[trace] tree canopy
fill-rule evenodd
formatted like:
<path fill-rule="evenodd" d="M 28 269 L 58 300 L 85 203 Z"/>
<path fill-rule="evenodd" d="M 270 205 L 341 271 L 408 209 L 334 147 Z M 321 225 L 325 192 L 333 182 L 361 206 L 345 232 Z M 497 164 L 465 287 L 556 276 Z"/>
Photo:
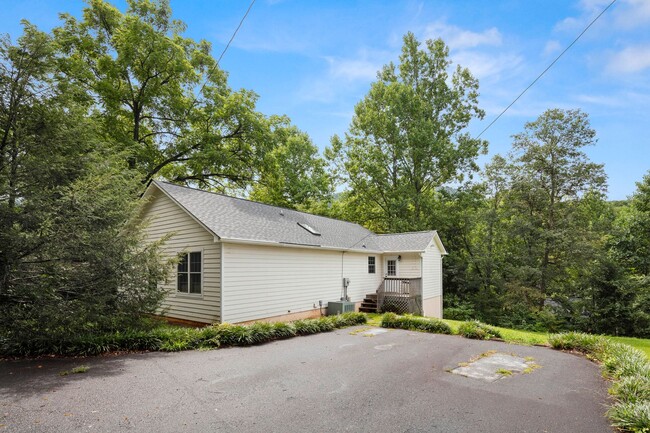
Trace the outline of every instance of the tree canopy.
<path fill-rule="evenodd" d="M 352 204 L 363 208 L 371 220 L 367 222 L 382 231 L 400 231 L 426 228 L 430 223 L 427 216 L 439 188 L 462 180 L 478 169 L 475 159 L 486 147 L 486 143 L 471 136 L 464 130 L 473 118 L 483 118 L 483 111 L 478 108 L 478 82 L 468 70 L 459 66 L 450 74 L 449 49 L 441 39 L 426 41 L 423 48 L 412 33 L 405 35 L 399 65 L 391 63 L 383 67 L 364 99 L 357 104 L 350 128 L 343 139 L 334 136 L 328 156 L 337 163 L 344 182 L 348 185 L 353 197 Z"/>
<path fill-rule="evenodd" d="M 61 51 L 60 69 L 66 78 L 83 89 L 85 97 L 92 100 L 94 110 L 103 132 L 125 155 L 130 168 L 138 170 L 143 184 L 158 175 L 175 182 L 225 189 L 232 184 L 239 188 L 248 186 L 255 180 L 265 154 L 268 150 L 270 120 L 255 110 L 257 94 L 246 90 L 233 91 L 227 84 L 227 75 L 212 56 L 210 43 L 184 37 L 185 24 L 173 19 L 168 1 L 128 1 L 128 9 L 124 13 L 104 0 L 90 0 L 81 20 L 64 13 L 62 25 L 54 30 L 55 39 Z"/>

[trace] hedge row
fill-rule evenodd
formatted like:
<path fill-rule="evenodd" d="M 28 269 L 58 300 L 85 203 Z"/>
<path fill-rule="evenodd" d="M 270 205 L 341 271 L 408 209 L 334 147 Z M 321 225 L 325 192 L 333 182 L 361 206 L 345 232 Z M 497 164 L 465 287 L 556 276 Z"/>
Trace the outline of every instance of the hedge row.
<path fill-rule="evenodd" d="M 422 331 L 431 333 L 448 334 L 453 334 L 451 327 L 445 322 L 439 319 L 416 316 L 407 314 L 399 316 L 394 313 L 386 313 L 382 316 L 381 327 Z M 463 322 L 459 327 L 458 334 L 464 337 L 474 339 L 483 339 L 502 338 L 500 331 L 496 328 L 477 321 Z"/>
<path fill-rule="evenodd" d="M 496 328 L 483 323 L 479 321 L 474 320 L 461 323 L 458 329 L 458 334 L 466 338 L 483 340 L 487 340 L 495 338 L 502 338 L 500 331 Z"/>
<path fill-rule="evenodd" d="M 590 358 L 599 362 L 604 376 L 613 382 L 608 392 L 617 400 L 608 411 L 608 415 L 614 426 L 626 432 L 645 433 L 650 432 L 650 361 L 644 353 L 626 344 L 611 341 L 605 337 L 581 333 L 567 333 L 550 335 L 549 342 L 553 348 L 561 350 L 574 350 L 584 353 Z"/>
<path fill-rule="evenodd" d="M 172 326 L 160 326 L 150 330 L 119 332 L 107 334 L 79 336 L 63 341 L 52 341 L 45 338 L 32 340 L 28 342 L 13 342 L 6 339 L 0 341 L 0 356 L 32 356 L 49 355 L 86 356 L 115 351 L 176 351 L 196 349 L 210 349 L 228 346 L 246 346 L 303 335 L 332 331 L 333 329 L 367 323 L 366 315 L 362 313 L 346 313 L 340 315 L 287 322 L 267 323 L 259 322 L 249 325 L 218 324 L 201 328 L 184 328 Z"/>
<path fill-rule="evenodd" d="M 385 328 L 392 328 L 412 330 L 422 331 L 432 333 L 447 334 L 451 334 L 452 330 L 450 326 L 441 320 L 433 318 L 428 318 L 410 315 L 404 315 L 400 316 L 394 313 L 385 313 L 382 317 L 381 326 Z"/>

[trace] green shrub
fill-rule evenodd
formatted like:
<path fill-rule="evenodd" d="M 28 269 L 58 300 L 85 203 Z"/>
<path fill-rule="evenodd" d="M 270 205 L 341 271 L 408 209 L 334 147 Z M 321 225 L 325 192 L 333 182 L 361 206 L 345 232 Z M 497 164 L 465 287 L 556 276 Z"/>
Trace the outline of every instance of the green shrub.
<path fill-rule="evenodd" d="M 219 340 L 222 346 L 247 346 L 253 344 L 254 340 L 249 326 L 241 325 L 233 325 L 226 323 L 217 326 L 219 334 Z"/>
<path fill-rule="evenodd" d="M 478 321 L 468 321 L 460 324 L 458 331 L 459 335 L 460 335 L 466 338 L 474 339 L 487 340 L 493 338 L 503 338 L 499 330 L 493 327 Z"/>
<path fill-rule="evenodd" d="M 291 323 L 281 322 L 273 323 L 273 332 L 276 339 L 282 339 L 295 337 L 297 334 L 295 326 Z"/>
<path fill-rule="evenodd" d="M 570 333 L 554 334 L 549 337 L 549 342 L 554 349 L 563 350 L 576 350 L 585 353 L 590 353 L 601 352 L 603 342 L 601 337 L 585 333 L 571 332 Z"/>
<path fill-rule="evenodd" d="M 154 322 L 150 323 L 148 329 L 136 329 L 119 332 L 79 335 L 66 340 L 44 337 L 27 340 L 13 340 L 0 335 L 0 356 L 37 356 L 49 354 L 72 356 L 89 356 L 118 350 L 137 351 L 174 351 L 217 348 L 221 346 L 244 346 L 263 343 L 279 339 L 330 331 L 334 329 L 366 323 L 366 315 L 362 313 L 346 313 L 339 315 L 297 321 L 290 323 L 271 323 L 257 322 L 250 325 L 237 325 L 223 324 L 197 328 L 178 327 Z"/>
<path fill-rule="evenodd" d="M 450 334 L 452 333 L 450 326 L 444 322 L 438 319 L 420 317 L 409 315 L 398 316 L 394 313 L 385 313 L 382 317 L 381 326 L 387 328 L 393 328 L 422 331 L 431 333 Z"/>
<path fill-rule="evenodd" d="M 608 415 L 612 421 L 613 425 L 627 432 L 650 433 L 650 361 L 643 352 L 628 345 L 612 341 L 604 337 L 581 333 L 552 334 L 549 339 L 552 347 L 558 349 L 583 351 L 589 357 L 601 362 L 601 368 L 604 375 L 614 381 L 609 390 L 610 394 L 616 399 L 616 403 L 608 410 Z"/>
<path fill-rule="evenodd" d="M 317 319 L 313 319 L 316 323 L 320 332 L 329 332 L 335 329 L 336 328 L 333 317 L 334 318 L 336 316 L 332 316 L 330 317 L 324 317 Z"/>
<path fill-rule="evenodd" d="M 338 315 L 328 316 L 329 321 L 330 321 L 335 328 L 340 328 L 348 326 L 348 319 L 342 315 Z"/>
<path fill-rule="evenodd" d="M 602 367 L 606 375 L 614 378 L 633 377 L 650 377 L 650 362 L 644 353 L 626 344 L 612 342 L 608 341 L 604 351 L 596 355 L 602 362 Z"/>
<path fill-rule="evenodd" d="M 397 324 L 397 320 L 399 316 L 397 314 L 390 312 L 386 312 L 388 313 L 383 314 L 381 320 L 381 326 L 387 328 L 395 328 Z"/>
<path fill-rule="evenodd" d="M 115 346 L 121 350 L 136 351 L 141 351 L 158 350 L 161 344 L 161 340 L 151 331 L 127 331 L 125 332 L 119 332 L 115 334 Z"/>
<path fill-rule="evenodd" d="M 261 322 L 257 322 L 248 326 L 250 333 L 251 340 L 252 344 L 259 344 L 268 342 L 275 339 L 273 324 L 269 323 Z"/>
<path fill-rule="evenodd" d="M 616 403 L 609 409 L 608 414 L 614 426 L 619 428 L 625 431 L 637 433 L 646 433 L 650 432 L 650 402 L 646 400 L 647 401 L 639 401 L 632 403 Z"/>
<path fill-rule="evenodd" d="M 187 340 L 168 340 L 161 343 L 160 349 L 161 351 L 172 352 L 188 350 L 191 348 Z"/>
<path fill-rule="evenodd" d="M 367 323 L 367 318 L 366 314 L 358 312 L 350 312 L 348 313 L 344 313 L 340 315 L 334 317 L 340 318 L 344 320 L 342 326 L 351 326 L 363 324 Z"/>
<path fill-rule="evenodd" d="M 315 334 L 321 332 L 320 327 L 317 321 L 313 319 L 307 319 L 303 320 L 298 320 L 293 322 L 297 335 L 306 335 Z"/>
<path fill-rule="evenodd" d="M 610 390 L 610 394 L 617 396 L 623 403 L 633 403 L 639 401 L 650 401 L 650 376 L 632 376 L 630 377 L 626 377 L 614 383 Z"/>
<path fill-rule="evenodd" d="M 466 300 L 462 300 L 457 296 L 452 295 L 448 297 L 445 295 L 443 312 L 443 316 L 447 319 L 464 321 L 468 321 L 477 316 L 473 303 Z"/>

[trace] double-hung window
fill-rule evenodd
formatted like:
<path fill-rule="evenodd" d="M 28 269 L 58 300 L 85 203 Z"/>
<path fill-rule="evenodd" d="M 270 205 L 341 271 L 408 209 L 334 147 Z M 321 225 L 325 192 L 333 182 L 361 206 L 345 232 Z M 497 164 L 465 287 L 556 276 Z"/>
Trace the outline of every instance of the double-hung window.
<path fill-rule="evenodd" d="M 180 293 L 201 294 L 202 290 L 202 256 L 201 252 L 191 252 L 182 255 L 178 264 L 177 271 L 177 291 Z"/>
<path fill-rule="evenodd" d="M 370 274 L 374 274 L 376 271 L 376 258 L 373 256 L 369 256 L 368 259 L 368 273 Z"/>

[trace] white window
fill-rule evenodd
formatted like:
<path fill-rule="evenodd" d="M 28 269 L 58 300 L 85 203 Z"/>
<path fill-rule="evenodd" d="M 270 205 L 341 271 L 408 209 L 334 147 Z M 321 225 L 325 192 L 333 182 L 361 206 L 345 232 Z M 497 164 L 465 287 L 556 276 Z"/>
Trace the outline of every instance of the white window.
<path fill-rule="evenodd" d="M 202 288 L 202 256 L 201 252 L 192 252 L 181 255 L 177 270 L 177 291 L 180 293 L 201 294 Z"/>
<path fill-rule="evenodd" d="M 396 276 L 397 274 L 397 260 L 395 259 L 387 259 L 386 262 L 386 272 L 387 276 Z"/>
<path fill-rule="evenodd" d="M 370 274 L 374 274 L 376 271 L 376 258 L 373 256 L 369 256 L 368 259 L 368 273 Z"/>

